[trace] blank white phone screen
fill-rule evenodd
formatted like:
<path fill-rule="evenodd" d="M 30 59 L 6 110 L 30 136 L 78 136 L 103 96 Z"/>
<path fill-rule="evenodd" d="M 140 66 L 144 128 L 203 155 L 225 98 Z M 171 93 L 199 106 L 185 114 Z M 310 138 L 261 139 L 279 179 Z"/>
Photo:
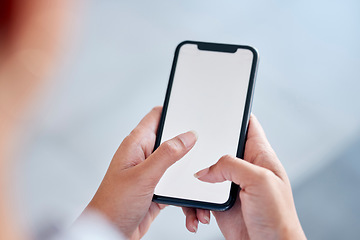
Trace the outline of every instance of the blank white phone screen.
<path fill-rule="evenodd" d="M 249 50 L 240 48 L 234 53 L 203 50 L 199 50 L 196 44 L 185 44 L 181 48 L 179 53 L 166 115 L 161 143 L 189 130 L 195 130 L 198 134 L 198 140 L 191 151 L 167 170 L 156 187 L 155 194 L 162 196 L 222 204 L 226 202 L 229 197 L 231 182 L 213 183 L 202 182 L 194 177 L 194 173 L 215 163 L 226 153 L 236 156 L 247 94 L 253 57 L 253 53 Z"/>

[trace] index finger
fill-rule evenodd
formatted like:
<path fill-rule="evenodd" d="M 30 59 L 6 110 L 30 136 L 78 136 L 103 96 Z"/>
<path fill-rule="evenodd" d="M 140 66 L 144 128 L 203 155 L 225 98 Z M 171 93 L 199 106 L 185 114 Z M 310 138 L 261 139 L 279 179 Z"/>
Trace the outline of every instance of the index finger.
<path fill-rule="evenodd" d="M 140 130 L 154 133 L 155 134 L 156 134 L 162 110 L 162 106 L 156 106 L 140 121 L 136 128 L 140 128 Z"/>
<path fill-rule="evenodd" d="M 266 135 L 261 125 L 256 116 L 252 113 L 251 113 L 249 121 L 249 126 L 247 138 L 248 140 L 253 138 L 257 138 L 259 142 L 263 143 L 264 144 L 269 145 Z"/>
<path fill-rule="evenodd" d="M 244 160 L 245 160 L 256 165 L 267 169 L 275 173 L 279 177 L 285 180 L 287 179 L 287 176 L 285 170 L 282 165 L 275 152 L 268 141 L 264 131 L 261 125 L 255 116 L 255 115 L 251 114 L 250 118 L 247 138 L 245 148 L 244 156 Z"/>
<path fill-rule="evenodd" d="M 162 110 L 162 106 L 157 106 L 152 109 L 139 123 L 124 140 L 121 147 L 124 146 L 124 148 L 131 152 L 140 151 L 141 155 L 142 153 L 145 160 L 152 152 L 154 148 L 157 130 L 161 115 Z"/>

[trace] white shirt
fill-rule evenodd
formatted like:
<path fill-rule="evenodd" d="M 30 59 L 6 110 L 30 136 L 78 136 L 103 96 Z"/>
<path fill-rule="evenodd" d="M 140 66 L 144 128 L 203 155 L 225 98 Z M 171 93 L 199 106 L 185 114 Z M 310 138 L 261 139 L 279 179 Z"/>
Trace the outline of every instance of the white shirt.
<path fill-rule="evenodd" d="M 53 234 L 49 238 L 43 237 L 38 240 L 125 240 L 125 238 L 118 229 L 114 226 L 106 219 L 100 214 L 95 212 L 90 212 L 92 213 L 87 213 L 81 216 L 70 228 L 65 231 L 59 231 Z"/>

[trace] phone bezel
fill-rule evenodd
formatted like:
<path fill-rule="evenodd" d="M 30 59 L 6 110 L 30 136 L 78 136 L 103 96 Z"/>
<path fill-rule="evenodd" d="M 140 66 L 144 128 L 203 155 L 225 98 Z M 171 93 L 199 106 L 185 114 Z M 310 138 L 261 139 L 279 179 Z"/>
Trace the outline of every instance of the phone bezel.
<path fill-rule="evenodd" d="M 186 44 L 196 44 L 199 50 L 225 52 L 235 52 L 239 49 L 249 49 L 253 54 L 253 58 L 250 75 L 246 99 L 243 116 L 243 120 L 239 138 L 238 147 L 236 157 L 243 158 L 245 146 L 248 124 L 250 116 L 254 90 L 258 61 L 258 54 L 255 48 L 244 45 L 238 45 L 214 43 L 194 41 L 183 41 L 176 48 L 168 84 L 164 103 L 160 121 L 157 132 L 154 150 L 155 151 L 160 144 L 169 101 L 176 68 L 178 58 L 181 47 Z M 236 199 L 239 190 L 239 186 L 232 182 L 228 200 L 222 204 L 185 199 L 175 198 L 153 194 L 153 201 L 158 203 L 165 204 L 188 207 L 206 209 L 216 211 L 224 211 L 232 207 Z"/>

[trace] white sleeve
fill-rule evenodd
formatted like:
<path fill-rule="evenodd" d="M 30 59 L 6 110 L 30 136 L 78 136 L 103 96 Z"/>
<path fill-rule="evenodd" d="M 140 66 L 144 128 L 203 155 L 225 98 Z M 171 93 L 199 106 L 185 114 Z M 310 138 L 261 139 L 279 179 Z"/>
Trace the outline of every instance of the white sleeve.
<path fill-rule="evenodd" d="M 95 212 L 91 212 L 86 214 L 82 216 L 66 231 L 61 232 L 55 236 L 54 236 L 48 240 L 125 240 L 126 238 L 122 235 L 120 231 L 113 226 L 110 222 L 101 215 Z"/>

